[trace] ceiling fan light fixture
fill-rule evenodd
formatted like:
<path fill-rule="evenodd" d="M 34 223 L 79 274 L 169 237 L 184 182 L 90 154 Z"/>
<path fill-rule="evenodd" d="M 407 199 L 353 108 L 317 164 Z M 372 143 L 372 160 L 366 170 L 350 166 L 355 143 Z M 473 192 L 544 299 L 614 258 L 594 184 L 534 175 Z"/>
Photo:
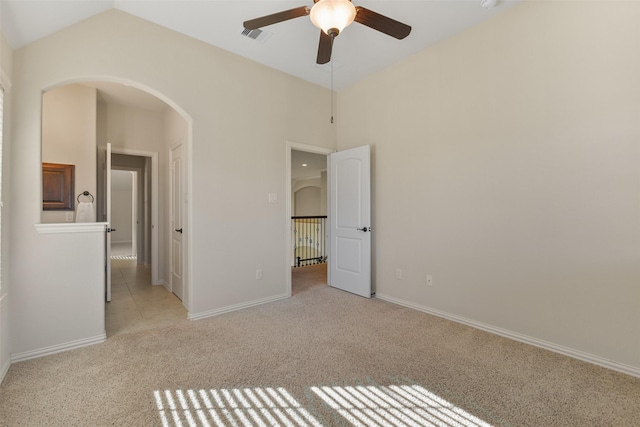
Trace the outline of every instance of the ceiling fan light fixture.
<path fill-rule="evenodd" d="M 311 9 L 310 16 L 312 23 L 323 31 L 328 35 L 333 37 L 337 36 L 340 32 L 354 21 L 356 14 L 356 10 L 350 0 L 318 0 Z"/>

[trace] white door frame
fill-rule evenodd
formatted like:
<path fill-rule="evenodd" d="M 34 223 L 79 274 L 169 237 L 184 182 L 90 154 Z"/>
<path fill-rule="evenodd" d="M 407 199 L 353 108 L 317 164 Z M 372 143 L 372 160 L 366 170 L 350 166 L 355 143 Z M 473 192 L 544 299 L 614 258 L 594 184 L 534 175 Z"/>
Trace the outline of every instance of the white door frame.
<path fill-rule="evenodd" d="M 112 154 L 120 154 L 138 156 L 151 158 L 151 241 L 151 279 L 152 285 L 160 284 L 158 279 L 159 275 L 158 242 L 158 185 L 159 181 L 158 160 L 158 152 L 145 151 L 125 148 L 112 147 Z"/>
<path fill-rule="evenodd" d="M 286 272 L 285 276 L 286 280 L 286 292 L 288 297 L 291 297 L 292 293 L 291 270 L 291 262 L 293 255 L 291 244 L 291 209 L 292 211 L 291 200 L 292 196 L 291 189 L 291 151 L 294 150 L 327 155 L 337 151 L 329 148 L 299 143 L 290 141 L 286 141 L 286 185 L 285 198 L 286 206 L 285 219 L 286 223 L 285 230 L 285 240 Z M 329 230 L 330 218 L 328 215 L 327 219 L 326 230 Z M 327 192 L 329 195 L 329 187 Z M 328 261 L 331 262 L 331 257 Z"/>

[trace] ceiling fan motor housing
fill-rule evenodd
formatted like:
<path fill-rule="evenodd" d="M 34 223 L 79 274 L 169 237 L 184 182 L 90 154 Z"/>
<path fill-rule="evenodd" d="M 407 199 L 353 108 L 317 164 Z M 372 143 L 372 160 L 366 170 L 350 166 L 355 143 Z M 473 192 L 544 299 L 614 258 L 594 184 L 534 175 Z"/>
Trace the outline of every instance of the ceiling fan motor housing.
<path fill-rule="evenodd" d="M 321 29 L 332 38 L 336 36 L 345 28 L 352 23 L 356 15 L 356 7 L 348 0 L 320 0 L 315 3 L 310 12 L 310 19 L 315 26 Z"/>
<path fill-rule="evenodd" d="M 336 28 L 329 28 L 326 32 L 326 34 L 333 38 L 334 38 L 339 35 L 340 31 Z"/>

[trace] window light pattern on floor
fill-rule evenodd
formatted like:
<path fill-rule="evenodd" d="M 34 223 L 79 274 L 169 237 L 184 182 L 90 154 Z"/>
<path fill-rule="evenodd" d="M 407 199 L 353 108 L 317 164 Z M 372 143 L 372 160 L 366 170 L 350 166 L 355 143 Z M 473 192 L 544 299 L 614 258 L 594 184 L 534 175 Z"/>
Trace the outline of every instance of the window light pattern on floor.
<path fill-rule="evenodd" d="M 246 389 L 175 390 L 155 391 L 154 395 L 157 407 L 163 426 L 213 426 L 217 427 L 228 426 L 238 427 L 259 426 L 281 426 L 292 427 L 309 426 L 316 427 L 322 425 L 283 388 L 244 388 Z"/>
<path fill-rule="evenodd" d="M 312 387 L 312 391 L 316 394 L 343 417 L 356 427 L 406 427 L 444 426 L 449 427 L 492 427 L 488 423 L 470 414 L 418 385 L 392 385 L 387 387 L 379 386 L 333 387 Z"/>

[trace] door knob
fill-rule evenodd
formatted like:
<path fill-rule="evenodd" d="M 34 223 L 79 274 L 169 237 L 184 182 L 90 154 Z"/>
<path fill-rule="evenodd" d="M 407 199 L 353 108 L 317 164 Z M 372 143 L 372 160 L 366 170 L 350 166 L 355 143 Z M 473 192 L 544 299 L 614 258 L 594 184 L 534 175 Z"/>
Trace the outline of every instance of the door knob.
<path fill-rule="evenodd" d="M 106 232 L 110 233 L 108 232 L 113 232 L 118 231 L 114 228 L 108 228 L 107 227 Z"/>
<path fill-rule="evenodd" d="M 365 227 L 361 228 L 357 228 L 358 232 L 359 231 L 367 232 L 370 231 L 370 228 L 368 227 Z"/>
<path fill-rule="evenodd" d="M 175 229 L 175 231 L 181 233 L 182 235 L 183 229 L 181 228 L 179 229 Z"/>

